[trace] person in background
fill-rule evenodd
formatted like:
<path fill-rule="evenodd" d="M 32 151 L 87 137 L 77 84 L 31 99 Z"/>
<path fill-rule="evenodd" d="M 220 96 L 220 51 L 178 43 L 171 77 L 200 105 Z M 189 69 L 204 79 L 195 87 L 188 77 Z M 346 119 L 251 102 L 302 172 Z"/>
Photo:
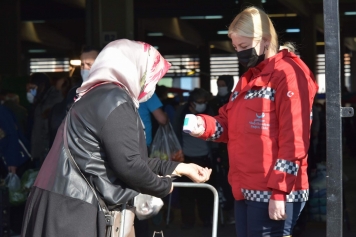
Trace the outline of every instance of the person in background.
<path fill-rule="evenodd" d="M 234 84 L 234 80 L 233 76 L 229 75 L 223 75 L 218 77 L 217 82 L 218 92 L 216 96 L 214 97 L 210 103 L 216 114 L 217 114 L 219 109 L 228 102 L 231 95 Z"/>
<path fill-rule="evenodd" d="M 1 177 L 4 179 L 7 172 L 16 173 L 21 177 L 24 171 L 18 172 L 18 168 L 24 164 L 29 160 L 29 153 L 26 146 L 27 145 L 27 141 L 23 139 L 23 137 L 18 129 L 17 120 L 16 122 L 14 114 L 3 105 L 0 104 L 0 162 L 2 167 L 6 166 L 7 171 L 1 173 Z"/>
<path fill-rule="evenodd" d="M 75 85 L 68 91 L 66 98 L 67 103 L 66 110 L 68 110 L 74 102 L 76 95 L 76 91 L 81 85 L 81 84 L 87 80 L 89 73 L 90 70 L 95 60 L 100 52 L 100 49 L 92 46 L 84 46 L 82 49 L 80 57 L 81 63 L 81 80 L 78 80 L 78 82 L 73 84 Z"/>
<path fill-rule="evenodd" d="M 50 78 L 44 73 L 33 73 L 30 77 L 30 81 L 27 86 L 27 95 L 30 103 L 32 100 L 33 118 L 33 123 L 31 135 L 31 151 L 32 159 L 37 163 L 36 166 L 40 167 L 49 150 L 50 146 L 48 119 L 51 110 L 54 105 L 58 103 L 62 100 L 62 95 L 60 91 L 56 89 L 56 87 L 51 85 Z"/>
<path fill-rule="evenodd" d="M 61 93 L 63 98 L 62 101 L 54 105 L 49 116 L 48 123 L 49 121 L 49 129 L 50 145 L 52 145 L 58 129 L 60 125 L 65 117 L 67 112 L 67 95 L 69 91 L 72 86 L 71 82 L 71 78 L 67 77 L 64 77 L 60 78 L 60 82 L 61 80 L 60 87 L 58 87 L 58 89 Z"/>
<path fill-rule="evenodd" d="M 167 115 L 169 119 L 169 121 L 173 121 L 175 117 L 175 113 L 176 109 L 175 109 L 178 104 L 175 100 L 174 98 L 168 98 L 168 96 L 169 88 L 163 85 L 161 86 L 157 85 L 156 87 L 156 91 L 155 92 L 163 105 L 162 108 L 162 109 Z"/>
<path fill-rule="evenodd" d="M 234 198 L 232 192 L 231 187 L 228 182 L 228 173 L 229 167 L 227 143 L 218 143 L 218 148 L 213 155 L 213 164 L 215 168 L 216 172 L 215 174 L 217 178 L 216 179 L 217 190 L 221 191 L 220 196 L 222 200 L 220 204 L 223 210 L 225 215 L 224 224 L 235 224 L 234 211 Z M 215 114 L 218 114 L 219 109 L 228 103 L 229 99 L 230 99 L 234 84 L 234 77 L 230 75 L 220 75 L 217 80 L 218 93 L 210 102 Z"/>
<path fill-rule="evenodd" d="M 276 31 L 270 19 L 266 13 L 257 7 L 248 7 L 235 17 L 228 29 L 228 34 L 236 51 L 239 62 L 248 69 L 241 77 L 231 96 L 230 101 L 219 110 L 219 115 L 213 117 L 203 114 L 198 114 L 196 128 L 191 132 L 192 136 L 207 140 L 227 143 L 228 147 L 230 168 L 228 176 L 235 200 L 235 223 L 237 236 L 269 236 L 274 237 L 291 236 L 296 222 L 308 199 L 309 187 L 307 172 L 310 131 L 312 120 L 311 116 L 313 101 L 318 89 L 313 73 L 299 57 L 293 53 L 294 49 L 293 44 L 286 44 L 280 48 Z"/>
<path fill-rule="evenodd" d="M 174 121 L 175 117 L 176 108 L 180 105 L 179 104 L 175 99 L 176 98 L 168 98 L 168 96 L 169 88 L 163 85 L 161 86 L 157 85 L 156 87 L 156 91 L 155 92 L 162 104 L 162 105 L 161 109 L 167 114 L 169 121 L 170 122 Z M 158 121 L 155 118 L 153 114 L 151 114 L 152 128 L 152 138 L 154 139 L 156 133 L 160 125 Z"/>
<path fill-rule="evenodd" d="M 83 81 L 86 81 L 88 77 L 89 73 L 89 71 L 91 68 L 95 60 L 100 52 L 100 49 L 96 48 L 92 46 L 84 46 L 82 49 L 80 57 L 81 63 L 81 74 Z"/>
<path fill-rule="evenodd" d="M 212 168 L 212 143 L 193 137 L 188 134 L 183 132 L 183 127 L 185 116 L 188 114 L 202 114 L 213 115 L 213 110 L 208 104 L 208 97 L 209 95 L 207 91 L 201 88 L 197 88 L 191 91 L 187 102 L 179 107 L 176 112 L 176 117 L 173 123 L 173 127 L 180 143 L 183 151 L 185 163 L 193 163 L 202 166 Z M 212 209 L 213 205 L 213 197 L 211 191 L 199 188 L 193 189 L 181 188 L 179 191 L 179 199 L 181 210 L 182 229 L 190 229 L 194 227 L 195 223 L 195 210 L 197 205 L 199 217 L 205 227 L 211 226 Z M 183 177 L 177 180 L 181 182 L 190 182 L 190 180 Z M 212 178 L 208 183 L 213 184 Z"/>
<path fill-rule="evenodd" d="M 4 106 L 8 108 L 14 115 L 16 119 L 18 127 L 18 129 L 23 133 L 21 134 L 26 134 L 27 119 L 28 115 L 27 109 L 20 105 L 20 99 L 18 95 L 13 93 L 7 93 L 5 97 Z"/>
<path fill-rule="evenodd" d="M 140 104 L 138 111 L 144 125 L 145 129 L 146 139 L 146 143 L 147 147 L 150 147 L 153 138 L 152 135 L 152 124 L 151 115 L 152 113 L 154 119 L 161 125 L 164 125 L 168 123 L 168 118 L 167 114 L 163 111 L 161 107 L 163 106 L 161 102 L 156 93 L 154 93 L 150 99 L 145 102 L 141 103 Z"/>
<path fill-rule="evenodd" d="M 159 125 L 164 125 L 168 123 L 168 117 L 166 113 L 162 109 L 162 104 L 156 93 L 153 93 L 151 98 L 144 102 L 140 103 L 138 110 L 141 120 L 144 126 L 146 144 L 148 151 L 148 155 L 150 155 L 150 146 L 152 142 L 153 138 L 152 131 L 153 126 L 153 122 Z M 135 217 L 134 225 L 136 237 L 149 237 L 148 233 L 149 225 L 148 220 L 139 220 Z"/>
<path fill-rule="evenodd" d="M 15 174 L 21 179 L 24 173 L 31 167 L 31 163 L 29 149 L 29 142 L 24 137 L 22 131 L 19 131 L 15 115 L 6 107 L 0 104 L 0 178 L 5 179 L 9 173 Z M 6 214 L 9 216 L 10 222 L 6 228 L 9 228 L 12 235 L 13 236 L 20 234 L 23 216 L 25 205 L 24 203 L 19 202 L 16 205 L 10 202 L 9 209 L 9 213 Z M 20 197 L 12 195 L 11 200 L 17 199 Z M 0 202 L 2 206 L 3 198 Z M 6 205 L 6 200 L 4 204 Z"/>

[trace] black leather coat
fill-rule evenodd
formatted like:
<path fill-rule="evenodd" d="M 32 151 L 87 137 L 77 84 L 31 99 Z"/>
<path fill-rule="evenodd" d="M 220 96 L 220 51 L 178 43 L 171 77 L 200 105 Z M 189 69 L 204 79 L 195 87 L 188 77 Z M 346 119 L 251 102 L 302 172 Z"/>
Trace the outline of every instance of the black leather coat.
<path fill-rule="evenodd" d="M 148 159 L 144 133 L 140 118 L 130 96 L 123 89 L 113 84 L 104 84 L 93 89 L 76 102 L 68 113 L 67 128 L 68 145 L 71 153 L 82 172 L 90 183 L 109 206 L 125 203 L 134 197 L 140 192 L 162 197 L 166 196 L 171 189 L 171 178 L 159 178 L 157 174 L 164 176 L 173 172 L 178 163 L 162 161 L 158 159 Z M 98 203 L 92 191 L 77 169 L 66 154 L 63 143 L 64 121 L 58 131 L 53 145 L 42 166 L 27 202 L 22 232 L 22 236 L 74 236 L 78 237 L 99 236 L 104 236 L 105 230 L 104 215 L 99 209 Z"/>

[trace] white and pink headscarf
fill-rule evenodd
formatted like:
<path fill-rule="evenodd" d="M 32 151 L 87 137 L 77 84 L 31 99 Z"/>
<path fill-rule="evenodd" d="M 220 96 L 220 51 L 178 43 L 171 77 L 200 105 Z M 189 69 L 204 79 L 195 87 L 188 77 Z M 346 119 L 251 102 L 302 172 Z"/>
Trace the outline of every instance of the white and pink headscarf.
<path fill-rule="evenodd" d="M 156 49 L 147 43 L 125 39 L 121 39 L 109 43 L 100 53 L 96 59 L 90 70 L 88 79 L 77 89 L 79 99 L 93 87 L 101 83 L 115 83 L 120 85 L 127 90 L 138 109 L 139 103 L 147 101 L 152 95 L 157 83 L 167 72 L 171 65 L 168 61 L 166 61 Z"/>

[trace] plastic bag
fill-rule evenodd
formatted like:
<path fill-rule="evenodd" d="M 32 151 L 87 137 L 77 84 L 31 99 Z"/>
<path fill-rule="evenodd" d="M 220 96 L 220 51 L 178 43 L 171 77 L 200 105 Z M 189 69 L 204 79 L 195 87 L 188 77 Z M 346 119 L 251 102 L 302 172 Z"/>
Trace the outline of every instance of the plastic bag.
<path fill-rule="evenodd" d="M 13 173 L 10 172 L 5 179 L 5 183 L 6 185 L 9 189 L 9 191 L 17 191 L 21 189 L 21 183 L 20 179 L 17 174 Z"/>
<path fill-rule="evenodd" d="M 160 125 L 158 129 L 151 145 L 151 153 L 150 157 L 153 158 L 159 158 L 162 160 L 169 160 L 173 161 L 182 162 L 184 161 L 184 157 L 181 146 L 180 145 L 177 137 L 175 134 L 171 124 L 169 123 L 166 125 Z"/>
<path fill-rule="evenodd" d="M 38 170 L 30 169 L 23 174 L 23 175 L 21 179 L 21 184 L 22 188 L 27 189 L 25 190 L 30 190 L 35 181 L 39 171 Z"/>
<path fill-rule="evenodd" d="M 140 194 L 134 198 L 134 205 L 136 209 L 135 213 L 138 219 L 141 220 L 147 219 L 157 214 L 160 210 L 164 204 L 161 198 L 158 198 L 151 195 L 144 194 Z"/>
<path fill-rule="evenodd" d="M 27 193 L 22 189 L 21 184 L 20 178 L 16 174 L 12 173 L 9 173 L 5 179 L 5 183 L 6 185 L 9 189 L 9 200 L 10 204 L 15 205 L 17 205 L 21 204 L 25 202 L 27 198 Z"/>

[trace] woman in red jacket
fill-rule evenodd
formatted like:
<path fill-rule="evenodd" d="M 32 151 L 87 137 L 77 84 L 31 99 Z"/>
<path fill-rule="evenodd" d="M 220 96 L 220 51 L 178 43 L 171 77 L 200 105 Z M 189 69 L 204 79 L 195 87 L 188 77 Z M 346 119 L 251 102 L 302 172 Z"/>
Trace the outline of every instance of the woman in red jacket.
<path fill-rule="evenodd" d="M 227 104 L 220 109 L 219 116 L 197 115 L 197 125 L 191 135 L 204 139 L 227 143 L 228 147 L 230 168 L 229 173 L 229 180 L 235 199 L 235 210 L 237 237 L 274 236 L 278 237 L 291 235 L 296 221 L 308 198 L 307 153 L 309 146 L 309 137 L 312 118 L 312 103 L 318 87 L 312 73 L 304 63 L 293 53 L 294 49 L 291 45 L 280 50 L 276 31 L 269 17 L 261 10 L 255 7 L 249 7 L 236 16 L 229 27 L 229 36 L 236 51 L 240 63 L 248 69 L 241 77 Z"/>

